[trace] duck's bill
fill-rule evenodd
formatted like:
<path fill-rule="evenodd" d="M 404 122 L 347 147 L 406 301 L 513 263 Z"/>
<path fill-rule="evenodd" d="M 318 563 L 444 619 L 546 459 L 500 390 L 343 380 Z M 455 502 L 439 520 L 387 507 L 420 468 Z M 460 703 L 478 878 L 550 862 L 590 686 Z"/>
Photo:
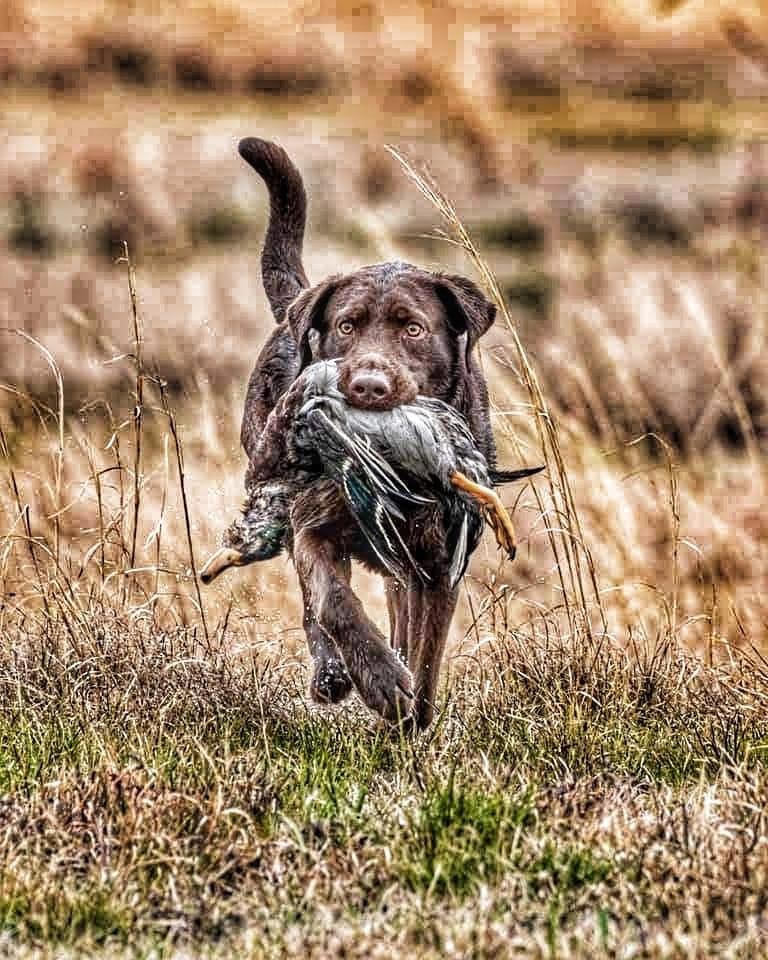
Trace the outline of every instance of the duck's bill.
<path fill-rule="evenodd" d="M 209 584 L 224 571 L 234 566 L 241 566 L 246 563 L 246 559 L 243 553 L 235 549 L 227 547 L 222 547 L 208 559 L 200 572 L 200 579 L 205 584 Z"/>

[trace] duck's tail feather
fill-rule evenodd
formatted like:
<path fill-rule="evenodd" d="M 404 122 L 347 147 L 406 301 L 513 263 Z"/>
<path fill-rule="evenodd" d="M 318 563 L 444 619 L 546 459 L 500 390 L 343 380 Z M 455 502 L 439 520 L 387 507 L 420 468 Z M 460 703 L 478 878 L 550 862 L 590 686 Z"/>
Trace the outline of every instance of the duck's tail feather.
<path fill-rule="evenodd" d="M 493 469 L 489 470 L 489 476 L 493 486 L 497 486 L 521 480 L 537 474 L 545 469 L 544 465 L 530 468 L 524 468 L 516 470 L 501 470 Z"/>
<path fill-rule="evenodd" d="M 451 590 L 457 585 L 463 575 L 468 563 L 468 514 L 464 512 L 462 518 L 460 527 L 449 571 L 449 579 Z"/>

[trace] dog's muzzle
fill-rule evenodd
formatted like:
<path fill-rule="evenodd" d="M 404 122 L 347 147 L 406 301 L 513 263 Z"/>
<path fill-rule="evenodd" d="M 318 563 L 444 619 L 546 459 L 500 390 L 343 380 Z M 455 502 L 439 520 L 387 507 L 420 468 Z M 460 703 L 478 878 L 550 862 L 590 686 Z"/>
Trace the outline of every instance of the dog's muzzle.
<path fill-rule="evenodd" d="M 339 389 L 349 404 L 361 409 L 376 410 L 389 410 L 414 400 L 417 394 L 417 386 L 410 372 L 384 357 L 374 353 L 370 353 L 361 356 L 344 358 L 339 370 Z"/>

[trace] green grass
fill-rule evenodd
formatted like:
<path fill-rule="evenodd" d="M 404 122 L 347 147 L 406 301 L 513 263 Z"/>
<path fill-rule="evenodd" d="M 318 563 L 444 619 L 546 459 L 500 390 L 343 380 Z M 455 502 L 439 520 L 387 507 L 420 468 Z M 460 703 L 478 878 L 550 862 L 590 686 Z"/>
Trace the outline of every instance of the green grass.
<path fill-rule="evenodd" d="M 129 944 L 132 917 L 129 911 L 119 906 L 102 887 L 78 892 L 74 897 L 64 889 L 45 898 L 40 898 L 33 889 L 0 898 L 0 931 L 23 940 L 52 944 L 77 944 L 86 939 L 96 945 L 116 939 Z"/>
<path fill-rule="evenodd" d="M 503 872 L 515 863 L 520 833 L 536 825 L 532 792 L 527 790 L 517 797 L 497 790 L 486 791 L 456 783 L 456 771 L 452 769 L 445 784 L 439 781 L 430 783 L 409 823 L 408 836 L 402 848 L 407 856 L 398 869 L 404 881 L 414 889 L 427 892 L 431 895 L 463 897 L 475 891 L 481 883 L 494 884 Z"/>
<path fill-rule="evenodd" d="M 721 668 L 707 670 L 670 647 L 647 660 L 606 643 L 598 660 L 587 641 L 544 645 L 534 637 L 509 637 L 486 654 L 482 669 L 498 680 L 479 689 L 473 670 L 454 684 L 438 725 L 428 738 L 405 741 L 354 707 L 328 711 L 310 710 L 303 699 L 303 679 L 284 667 L 254 673 L 222 644 L 201 661 L 193 632 L 160 633 L 147 626 L 119 632 L 97 629 L 75 648 L 64 636 L 22 639 L 0 656 L 0 925 L 15 946 L 130 951 L 162 942 L 228 954 L 244 949 L 243 930 L 258 931 L 261 955 L 279 955 L 299 943 L 309 956 L 325 956 L 337 938 L 351 946 L 390 936 L 424 957 L 454 951 L 467 933 L 465 912 L 486 911 L 473 930 L 475 956 L 493 955 L 496 929 L 541 943 L 546 955 L 607 955 L 615 943 L 632 941 L 639 925 L 653 930 L 660 915 L 683 936 L 699 934 L 714 903 L 730 897 L 728 910 L 715 916 L 718 936 L 737 930 L 764 895 L 765 850 L 759 800 L 768 783 L 763 757 L 768 739 L 764 714 L 749 707 L 765 679 L 755 671 L 748 686 Z M 717 847 L 698 840 L 707 819 L 711 795 L 729 832 Z M 172 648 L 177 670 L 156 669 Z M 691 876 L 702 895 L 691 905 Z"/>

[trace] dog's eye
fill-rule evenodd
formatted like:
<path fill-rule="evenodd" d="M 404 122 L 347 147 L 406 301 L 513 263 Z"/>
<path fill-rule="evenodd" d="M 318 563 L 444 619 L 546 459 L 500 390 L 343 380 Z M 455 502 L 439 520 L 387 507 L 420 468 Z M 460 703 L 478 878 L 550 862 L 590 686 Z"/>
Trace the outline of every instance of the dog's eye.
<path fill-rule="evenodd" d="M 339 333 L 345 336 L 351 335 L 354 331 L 354 326 L 352 322 L 348 320 L 343 320 L 338 324 L 337 329 Z"/>
<path fill-rule="evenodd" d="M 414 322 L 410 322 L 406 327 L 406 333 L 408 337 L 415 338 L 421 336 L 424 331 L 424 329 L 421 324 Z"/>

